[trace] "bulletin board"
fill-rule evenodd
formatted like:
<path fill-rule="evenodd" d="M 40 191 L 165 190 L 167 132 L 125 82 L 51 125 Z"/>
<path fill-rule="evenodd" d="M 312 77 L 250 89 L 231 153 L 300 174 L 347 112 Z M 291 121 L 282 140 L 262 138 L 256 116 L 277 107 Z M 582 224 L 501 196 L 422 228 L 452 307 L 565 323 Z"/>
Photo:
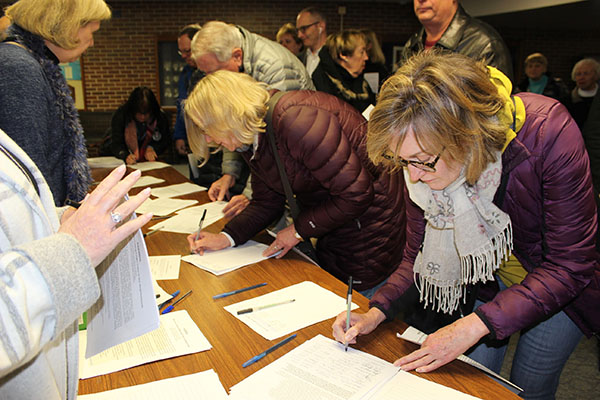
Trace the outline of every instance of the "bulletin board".
<path fill-rule="evenodd" d="M 61 63 L 60 66 L 64 75 L 68 85 L 77 110 L 83 110 L 86 108 L 82 69 L 81 64 L 81 59 L 76 61 L 67 63 Z"/>

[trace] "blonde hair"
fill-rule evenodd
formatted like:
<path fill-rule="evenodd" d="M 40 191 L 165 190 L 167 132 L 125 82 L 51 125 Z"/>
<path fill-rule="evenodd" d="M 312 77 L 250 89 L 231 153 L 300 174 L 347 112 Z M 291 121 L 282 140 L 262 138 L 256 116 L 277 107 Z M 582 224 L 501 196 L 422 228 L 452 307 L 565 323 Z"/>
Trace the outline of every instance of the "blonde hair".
<path fill-rule="evenodd" d="M 525 67 L 526 66 L 531 63 L 538 63 L 545 67 L 547 67 L 548 63 L 547 59 L 542 53 L 536 52 L 538 53 L 533 53 L 528 56 L 527 57 L 524 62 Z"/>
<path fill-rule="evenodd" d="M 442 159 L 464 165 L 466 179 L 469 184 L 474 184 L 489 163 L 495 161 L 497 153 L 505 143 L 508 126 L 500 122 L 497 114 L 503 109 L 504 101 L 493 83 L 484 64 L 459 54 L 431 50 L 414 55 L 391 77 L 384 83 L 375 108 L 372 112 L 368 123 L 367 148 L 370 159 L 376 164 L 383 164 L 392 169 L 396 169 L 396 163 L 383 157 L 394 137 L 398 139 L 396 154 L 409 129 L 413 132 L 417 141 L 423 150 L 431 154 L 441 154 Z"/>
<path fill-rule="evenodd" d="M 368 57 L 371 62 L 376 63 L 385 64 L 385 57 L 383 53 L 382 49 L 375 33 L 375 32 L 369 29 L 361 29 L 360 31 L 364 36 L 367 49 Z"/>
<path fill-rule="evenodd" d="M 79 44 L 77 35 L 80 28 L 91 22 L 107 20 L 111 18 L 111 12 L 104 0 L 20 0 L 12 5 L 5 8 L 5 13 L 16 25 L 51 42 L 64 49 L 69 50 L 76 48 Z"/>
<path fill-rule="evenodd" d="M 600 63 L 596 60 L 593 58 L 585 58 L 583 59 L 578 61 L 574 66 L 571 73 L 571 77 L 573 81 L 577 81 L 575 75 L 578 70 L 581 66 L 586 65 L 586 64 L 592 66 L 596 74 L 596 79 L 600 78 Z"/>
<path fill-rule="evenodd" d="M 225 62 L 231 59 L 233 50 L 242 46 L 242 40 L 241 33 L 236 26 L 219 21 L 209 21 L 196 33 L 191 43 L 192 57 L 196 59 L 208 53 L 213 53 L 220 62 Z"/>
<path fill-rule="evenodd" d="M 291 23 L 287 23 L 283 25 L 282 25 L 278 31 L 276 35 L 276 41 L 279 42 L 282 37 L 286 34 L 287 34 L 291 35 L 294 40 L 297 44 L 302 44 L 302 41 L 299 39 L 295 25 Z"/>
<path fill-rule="evenodd" d="M 198 82 L 185 102 L 184 107 L 188 140 L 193 153 L 208 160 L 209 154 L 204 134 L 216 138 L 233 137 L 243 144 L 252 144 L 256 135 L 265 131 L 265 125 L 264 119 L 267 109 L 267 103 L 270 96 L 264 84 L 257 82 L 246 74 L 224 70 L 220 70 L 206 76 Z"/>
<path fill-rule="evenodd" d="M 349 29 L 329 35 L 326 42 L 326 45 L 329 50 L 332 59 L 339 63 L 341 60 L 341 55 L 347 56 L 351 56 L 359 45 L 361 41 L 366 45 L 366 41 L 365 37 L 361 31 L 354 29 Z"/>

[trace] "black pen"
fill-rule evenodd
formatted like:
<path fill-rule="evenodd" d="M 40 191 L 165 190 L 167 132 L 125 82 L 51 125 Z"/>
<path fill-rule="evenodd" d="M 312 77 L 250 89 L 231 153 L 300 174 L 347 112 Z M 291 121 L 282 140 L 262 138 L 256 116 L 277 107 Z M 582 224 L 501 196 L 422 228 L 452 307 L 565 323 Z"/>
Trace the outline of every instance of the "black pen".
<path fill-rule="evenodd" d="M 347 301 L 347 305 L 346 326 L 346 333 L 350 328 L 351 309 L 352 303 L 352 282 L 353 284 L 352 276 L 350 276 L 349 279 L 348 284 Z M 348 342 L 346 340 L 344 344 L 345 351 L 347 351 L 348 346 Z"/>
<path fill-rule="evenodd" d="M 198 237 L 203 225 L 207 211 L 207 209 L 204 209 L 202 216 L 199 222 L 198 229 L 196 232 L 195 239 L 196 242 L 198 239 Z"/>

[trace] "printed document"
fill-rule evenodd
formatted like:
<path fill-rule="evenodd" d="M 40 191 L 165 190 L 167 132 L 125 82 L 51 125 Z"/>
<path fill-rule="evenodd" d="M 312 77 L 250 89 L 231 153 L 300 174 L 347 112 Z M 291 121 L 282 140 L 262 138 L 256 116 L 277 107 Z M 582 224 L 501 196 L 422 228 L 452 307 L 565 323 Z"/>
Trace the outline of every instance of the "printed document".
<path fill-rule="evenodd" d="M 134 211 L 138 214 L 142 214 L 146 213 L 151 212 L 156 216 L 165 216 L 173 213 L 178 210 L 185 208 L 198 203 L 198 200 L 184 199 L 174 199 L 164 197 L 166 198 L 160 198 L 154 199 L 148 198 Z"/>
<path fill-rule="evenodd" d="M 153 279 L 158 280 L 165 280 L 178 279 L 180 267 L 181 255 L 166 255 L 162 256 L 153 256 L 149 257 L 151 271 Z"/>
<path fill-rule="evenodd" d="M 96 269 L 101 289 L 101 296 L 88 312 L 87 334 L 88 338 L 88 344 L 85 356 L 90 357 L 112 347 L 158 328 L 159 324 L 158 314 L 149 263 L 147 249 L 141 231 L 139 230 L 124 241 L 114 250 L 106 258 Z"/>
<path fill-rule="evenodd" d="M 115 157 L 111 156 L 105 156 L 103 157 L 93 157 L 87 159 L 90 168 L 115 168 L 125 163 L 124 161 Z"/>
<path fill-rule="evenodd" d="M 154 169 L 159 169 L 163 168 L 170 167 L 170 165 L 166 163 L 154 161 L 155 162 L 142 162 L 134 164 L 129 165 L 129 167 L 142 171 L 142 172 Z"/>
<path fill-rule="evenodd" d="M 268 258 L 261 254 L 268 246 L 251 240 L 244 244 L 239 246 L 215 251 L 207 251 L 202 255 L 195 254 L 182 257 L 182 260 L 192 264 L 197 267 L 217 275 L 221 275 L 247 265 L 257 263 Z"/>
<path fill-rule="evenodd" d="M 152 190 L 152 195 L 156 197 L 174 197 L 178 196 L 208 190 L 205 187 L 194 184 L 190 182 L 186 182 L 177 184 L 156 188 Z"/>
<path fill-rule="evenodd" d="M 220 382 L 217 374 L 212 369 L 206 371 L 152 382 L 93 394 L 83 395 L 79 395 L 76 399 L 83 400 L 153 400 L 176 399 L 215 400 L 225 400 L 229 397 Z"/>
<path fill-rule="evenodd" d="M 176 215 L 166 220 L 157 222 L 157 223 L 149 228 L 151 231 L 158 230 L 179 233 L 189 234 L 197 231 L 199 222 L 205 209 L 207 210 L 203 225 L 204 228 L 225 217 L 222 211 L 227 203 L 225 202 L 212 202 L 202 205 L 188 208 L 178 211 Z"/>
<path fill-rule="evenodd" d="M 186 310 L 178 310 L 160 316 L 160 328 L 137 338 L 113 347 L 89 359 L 83 358 L 83 350 L 86 344 L 87 336 L 85 331 L 81 331 L 79 337 L 80 343 L 79 374 L 81 379 L 102 375 L 155 361 L 208 350 L 212 347 L 208 341 L 188 314 Z M 154 310 L 158 309 L 154 304 Z"/>
<path fill-rule="evenodd" d="M 154 185 L 160 183 L 165 182 L 165 180 L 151 176 L 150 176 L 145 175 L 140 177 L 136 183 L 132 186 L 132 188 L 141 187 L 146 187 Z"/>
<path fill-rule="evenodd" d="M 344 345 L 326 337 L 319 335 L 295 348 L 231 388 L 230 398 L 236 400 L 300 400 L 309 399 L 332 400 L 427 400 L 435 399 L 456 400 L 474 400 L 474 397 L 403 371 L 384 360 L 364 352 L 349 347 L 348 352 L 344 351 Z"/>
<path fill-rule="evenodd" d="M 310 281 L 306 281 L 257 297 L 233 304 L 225 307 L 227 311 L 265 338 L 269 340 L 273 340 L 291 333 L 303 328 L 336 316 L 341 312 L 347 310 L 346 299 Z M 284 302 L 294 299 L 293 302 L 270 307 L 251 312 L 238 315 L 236 311 Z M 357 309 L 358 305 L 352 303 L 352 309 Z"/>

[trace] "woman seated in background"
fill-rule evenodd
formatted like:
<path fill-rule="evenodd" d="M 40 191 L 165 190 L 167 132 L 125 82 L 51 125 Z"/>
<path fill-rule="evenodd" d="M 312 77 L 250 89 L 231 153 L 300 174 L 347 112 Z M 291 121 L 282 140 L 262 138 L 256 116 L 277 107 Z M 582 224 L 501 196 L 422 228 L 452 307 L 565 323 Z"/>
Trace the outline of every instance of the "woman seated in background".
<path fill-rule="evenodd" d="M 429 335 L 420 349 L 396 361 L 403 370 L 432 371 L 463 353 L 499 373 L 509 337 L 521 331 L 511 371 L 511 381 L 524 389 L 523 398 L 553 399 L 562 368 L 584 333 L 589 336 L 600 331 L 600 269 L 595 249 L 596 213 L 588 158 L 577 126 L 564 106 L 553 99 L 525 92 L 510 98 L 511 83 L 502 73 L 461 55 L 427 51 L 413 57 L 386 81 L 369 121 L 367 147 L 370 158 L 377 164 L 384 164 L 403 173 L 411 202 L 407 206 L 407 242 L 403 262 L 371 299 L 369 312 L 351 315 L 351 328 L 345 333 L 346 315 L 339 315 L 332 328 L 337 341 L 354 343 L 357 336 L 369 333 L 385 320 L 403 310 L 406 319 L 412 306 L 417 317 L 438 312 L 454 320 Z"/>
<path fill-rule="evenodd" d="M 299 39 L 295 25 L 291 23 L 285 23 L 278 31 L 276 37 L 276 41 L 289 50 L 295 55 L 301 59 L 305 50 L 302 41 Z"/>
<path fill-rule="evenodd" d="M 375 95 L 364 78 L 363 73 L 368 56 L 366 49 L 366 41 L 364 36 L 359 30 L 344 30 L 344 31 L 329 35 L 324 48 L 320 53 L 320 62 L 312 77 L 316 89 L 333 95 L 347 102 L 361 112 L 365 110 L 370 104 L 375 104 Z"/>
<path fill-rule="evenodd" d="M 392 175 L 370 162 L 366 153 L 366 121 L 353 107 L 328 94 L 314 91 L 293 91 L 285 93 L 275 104 L 265 86 L 246 75 L 227 71 L 217 71 L 200 81 L 188 98 L 185 106 L 190 147 L 195 154 L 208 158 L 207 144 L 214 143 L 241 154 L 251 169 L 253 195 L 247 207 L 229 222 L 219 235 L 202 231 L 197 242 L 192 234 L 188 238 L 192 250 L 201 254 L 206 250 L 216 250 L 245 243 L 282 215 L 287 200 L 266 130 L 272 129 L 281 160 L 301 212 L 291 225 L 279 231 L 273 242 L 263 254 L 269 256 L 281 251 L 280 258 L 301 241 L 317 238 L 317 255 L 321 266 L 342 281 L 347 281 L 350 275 L 355 280 L 357 289 L 367 296 L 388 277 L 400 260 L 405 239 L 404 188 L 402 175 Z M 273 109 L 272 120 L 265 121 L 267 108 Z"/>
<path fill-rule="evenodd" d="M 170 123 L 166 113 L 160 107 L 152 90 L 146 87 L 142 86 L 134 89 L 131 93 L 126 103 L 117 109 L 112 118 L 109 135 L 102 146 L 102 154 L 111 154 L 118 158 L 125 160 L 127 164 L 134 164 L 141 161 L 154 161 L 168 148 L 171 143 Z"/>
<path fill-rule="evenodd" d="M 525 73 L 526 77 L 519 83 L 518 90 L 540 94 L 556 99 L 565 105 L 569 105 L 569 91 L 565 83 L 559 78 L 554 78 L 548 70 L 548 62 L 546 57 L 541 53 L 532 53 L 525 60 Z"/>

